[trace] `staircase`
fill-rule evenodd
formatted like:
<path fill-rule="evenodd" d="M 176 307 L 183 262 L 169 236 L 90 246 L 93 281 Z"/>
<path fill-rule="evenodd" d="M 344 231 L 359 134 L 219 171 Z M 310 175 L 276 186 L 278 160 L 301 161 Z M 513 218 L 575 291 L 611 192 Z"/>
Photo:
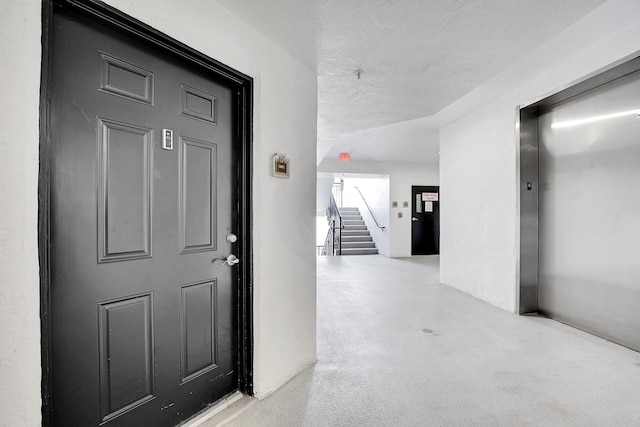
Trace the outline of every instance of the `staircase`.
<path fill-rule="evenodd" d="M 344 228 L 341 234 L 342 238 L 341 241 L 342 255 L 368 255 L 377 254 L 378 251 L 357 207 L 338 208 L 343 221 Z"/>

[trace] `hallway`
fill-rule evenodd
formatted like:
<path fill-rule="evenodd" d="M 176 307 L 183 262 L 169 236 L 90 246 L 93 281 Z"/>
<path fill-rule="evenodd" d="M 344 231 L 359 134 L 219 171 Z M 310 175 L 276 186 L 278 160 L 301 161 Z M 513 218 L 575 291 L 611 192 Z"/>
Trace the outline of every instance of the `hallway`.
<path fill-rule="evenodd" d="M 551 320 L 535 317 L 519 317 L 438 283 L 438 257 L 392 259 L 377 255 L 354 257 L 318 257 L 318 362 L 264 400 L 245 403 L 246 409 L 222 425 L 233 426 L 532 426 L 640 426 L 640 354 Z M 202 426 L 212 427 L 235 411 L 230 408 Z"/>

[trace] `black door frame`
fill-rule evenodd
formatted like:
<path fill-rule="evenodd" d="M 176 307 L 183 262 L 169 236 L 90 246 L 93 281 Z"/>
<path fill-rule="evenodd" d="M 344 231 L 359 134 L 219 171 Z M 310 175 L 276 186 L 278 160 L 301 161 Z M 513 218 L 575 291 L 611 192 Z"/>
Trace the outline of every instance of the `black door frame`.
<path fill-rule="evenodd" d="M 52 416 L 51 397 L 52 387 L 50 296 L 51 279 L 50 262 L 50 216 L 51 204 L 50 157 L 51 141 L 50 100 L 52 53 L 52 30 L 54 9 L 64 7 L 73 9 L 89 19 L 97 20 L 108 25 L 129 36 L 161 49 L 167 56 L 200 68 L 232 89 L 235 114 L 233 126 L 239 202 L 238 234 L 240 238 L 238 248 L 240 258 L 237 301 L 238 305 L 238 315 L 236 319 L 236 351 L 238 363 L 238 389 L 245 394 L 253 395 L 253 337 L 252 318 L 253 306 L 251 228 L 252 196 L 251 180 L 252 164 L 252 135 L 253 79 L 203 54 L 98 0 L 42 0 L 42 52 L 40 106 L 40 156 L 38 194 L 38 228 L 40 287 L 42 389 L 42 419 L 45 426 L 51 425 Z"/>
<path fill-rule="evenodd" d="M 440 185 L 411 185 L 411 215 L 413 219 L 414 210 L 413 207 L 415 203 L 415 196 L 414 192 L 416 188 L 429 189 L 426 191 L 435 192 L 440 194 Z M 420 256 L 421 254 L 413 254 L 414 228 L 413 221 L 412 219 L 411 228 L 411 237 L 412 247 L 411 254 L 412 256 L 416 255 Z M 440 235 L 439 228 L 440 230 L 439 221 L 439 216 L 438 219 L 438 243 L 436 248 L 438 256 L 440 252 L 439 247 L 439 233 Z M 439 206 L 438 208 L 438 216 L 439 214 Z M 439 199 L 437 203 L 439 204 Z"/>

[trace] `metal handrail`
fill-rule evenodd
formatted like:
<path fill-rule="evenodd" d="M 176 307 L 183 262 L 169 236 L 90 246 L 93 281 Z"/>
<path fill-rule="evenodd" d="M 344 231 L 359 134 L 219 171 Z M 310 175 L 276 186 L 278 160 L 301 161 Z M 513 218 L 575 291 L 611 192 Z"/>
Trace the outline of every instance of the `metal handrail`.
<path fill-rule="evenodd" d="M 321 251 L 321 255 L 325 256 L 328 255 L 334 256 L 337 255 L 341 255 L 341 227 L 335 227 L 335 221 L 331 221 L 331 224 L 327 232 L 324 244 Z M 335 231 L 338 230 L 338 232 Z"/>
<path fill-rule="evenodd" d="M 339 210 L 332 193 L 330 196 L 329 206 L 327 209 L 327 217 L 330 227 L 327 234 L 327 238 L 325 240 L 325 248 L 323 249 L 323 253 L 329 253 L 329 243 L 331 247 L 331 255 L 341 255 L 341 231 L 344 227 L 343 220 L 340 214 Z"/>
<path fill-rule="evenodd" d="M 381 230 L 385 230 L 387 228 L 383 226 L 380 226 L 366 200 L 362 194 L 360 190 L 357 186 L 355 186 L 353 187 L 357 190 L 365 204 L 371 215 L 377 227 L 381 229 Z"/>
<path fill-rule="evenodd" d="M 321 250 L 321 254 L 320 255 L 324 256 L 329 255 L 330 251 L 330 248 L 332 240 L 332 232 L 331 228 L 329 228 L 326 235 L 324 244 Z"/>

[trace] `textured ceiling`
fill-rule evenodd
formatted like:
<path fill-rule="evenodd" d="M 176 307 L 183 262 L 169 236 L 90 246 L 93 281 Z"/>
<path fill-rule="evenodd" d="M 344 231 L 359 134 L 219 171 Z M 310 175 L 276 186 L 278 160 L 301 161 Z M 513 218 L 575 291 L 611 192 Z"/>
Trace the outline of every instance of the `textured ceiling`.
<path fill-rule="evenodd" d="M 363 153 L 368 160 L 388 160 L 391 154 L 395 160 L 426 160 L 435 150 L 424 150 L 423 144 L 433 143 L 434 136 L 428 141 L 405 136 L 395 147 L 376 147 L 375 128 L 434 115 L 556 35 L 604 2 L 604 0 L 276 0 L 269 1 L 243 0 L 216 0 L 222 5 L 246 21 L 304 64 L 310 67 L 317 63 L 318 81 L 318 152 L 319 160 L 329 152 L 354 149 Z M 359 80 L 355 74 L 356 70 L 365 70 Z"/>

